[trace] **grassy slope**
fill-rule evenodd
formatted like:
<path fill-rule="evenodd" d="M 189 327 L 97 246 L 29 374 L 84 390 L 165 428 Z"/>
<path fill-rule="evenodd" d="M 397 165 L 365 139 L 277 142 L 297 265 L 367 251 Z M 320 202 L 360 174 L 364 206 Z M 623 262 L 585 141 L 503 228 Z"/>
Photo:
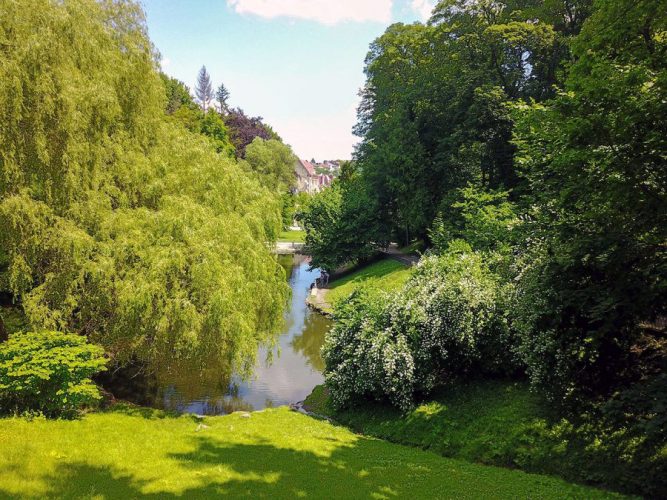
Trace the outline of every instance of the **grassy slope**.
<path fill-rule="evenodd" d="M 391 259 L 385 259 L 371 264 L 337 280 L 331 282 L 326 297 L 328 302 L 332 304 L 341 299 L 346 297 L 363 284 L 369 285 L 387 291 L 391 291 L 400 288 L 407 280 L 411 274 L 412 270 L 401 263 Z"/>
<path fill-rule="evenodd" d="M 298 231 L 293 231 L 289 230 L 287 231 L 281 231 L 281 232 L 278 238 L 278 242 L 296 242 L 301 243 L 305 242 L 305 238 L 306 234 L 304 230 Z"/>
<path fill-rule="evenodd" d="M 555 475 L 571 480 L 612 486 L 616 489 L 628 491 L 645 491 L 649 497 L 661 489 L 665 479 L 660 479 L 667 456 L 667 449 L 642 455 L 638 441 L 622 430 L 613 434 L 596 430 L 595 422 L 575 424 L 564 419 L 553 419 L 537 396 L 529 391 L 526 384 L 513 382 L 487 380 L 456 385 L 443 391 L 405 415 L 388 406 L 377 404 L 336 412 L 330 407 L 325 387 L 319 385 L 306 400 L 306 408 L 316 413 L 329 416 L 358 432 L 431 451 L 447 457 Z"/>
<path fill-rule="evenodd" d="M 482 497 L 527 498 L 589 498 L 610 496 L 597 490 L 569 484 L 558 479 L 447 459 L 431 453 L 353 434 L 346 429 L 281 408 L 251 414 L 247 419 L 238 414 L 204 419 L 207 428 L 197 430 L 198 424 L 191 416 L 171 417 L 147 410 L 128 410 L 88 415 L 79 421 L 55 421 L 15 419 L 0 420 L 0 497 L 133 498 L 144 495 L 158 498 L 209 498 L 222 494 L 238 497 L 283 498 L 303 497 L 316 498 L 478 498 Z"/>
<path fill-rule="evenodd" d="M 403 415 L 394 408 L 378 404 L 355 408 L 349 411 L 334 412 L 329 406 L 324 386 L 318 386 L 305 402 L 313 412 L 334 416 L 336 420 L 362 433 L 401 443 L 417 446 L 446 456 L 506 466 L 515 466 L 511 459 L 510 452 L 515 446 L 517 437 L 526 425 L 544 416 L 537 399 L 524 384 L 499 381 L 486 381 L 479 383 L 457 385 L 437 395 L 430 401 L 419 406 L 407 415 Z"/>

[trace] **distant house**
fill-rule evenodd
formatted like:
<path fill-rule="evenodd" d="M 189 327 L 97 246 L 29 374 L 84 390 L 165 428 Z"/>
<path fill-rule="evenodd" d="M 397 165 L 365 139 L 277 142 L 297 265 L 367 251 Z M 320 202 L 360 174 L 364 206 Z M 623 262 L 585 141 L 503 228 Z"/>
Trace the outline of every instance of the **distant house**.
<path fill-rule="evenodd" d="M 330 186 L 333 180 L 333 176 L 331 175 L 325 174 L 321 174 L 317 176 L 318 191 L 319 189 L 320 191 L 325 188 Z"/>
<path fill-rule="evenodd" d="M 306 160 L 298 159 L 295 164 L 296 186 L 297 192 L 304 192 L 314 194 L 320 190 L 318 177 L 315 171 L 315 169 L 311 162 Z"/>
<path fill-rule="evenodd" d="M 312 194 L 319 192 L 325 188 L 330 186 L 334 179 L 333 175 L 325 173 L 318 173 L 314 164 L 306 160 L 298 159 L 295 164 L 296 186 L 296 191 Z M 323 167 L 320 163 L 317 167 Z"/>

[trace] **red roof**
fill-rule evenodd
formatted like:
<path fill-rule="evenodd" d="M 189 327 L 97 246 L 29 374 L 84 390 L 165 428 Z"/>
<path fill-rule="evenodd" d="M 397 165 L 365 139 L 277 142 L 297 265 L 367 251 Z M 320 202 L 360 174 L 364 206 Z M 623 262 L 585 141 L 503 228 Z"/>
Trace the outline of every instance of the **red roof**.
<path fill-rule="evenodd" d="M 306 170 L 309 176 L 314 176 L 316 175 L 314 166 L 308 161 L 306 160 L 299 159 L 299 161 Z"/>

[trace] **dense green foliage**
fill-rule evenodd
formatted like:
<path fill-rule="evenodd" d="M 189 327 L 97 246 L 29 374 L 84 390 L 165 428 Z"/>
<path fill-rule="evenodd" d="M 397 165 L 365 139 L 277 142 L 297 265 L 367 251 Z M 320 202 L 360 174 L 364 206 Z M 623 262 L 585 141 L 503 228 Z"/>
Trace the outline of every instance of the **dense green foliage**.
<path fill-rule="evenodd" d="M 230 134 L 222 116 L 215 110 L 210 108 L 205 111 L 194 101 L 187 86 L 178 80 L 160 73 L 162 79 L 167 99 L 165 111 L 175 121 L 183 125 L 192 132 L 204 135 L 211 141 L 217 152 L 223 153 L 230 157 L 235 154 L 235 149 L 230 140 Z"/>
<path fill-rule="evenodd" d="M 0 342 L 0 413 L 15 412 L 40 412 L 48 416 L 73 417 L 82 407 L 95 405 L 101 397 L 97 387 L 91 380 L 92 376 L 105 369 L 106 360 L 100 347 L 89 344 L 84 336 L 42 330 L 41 332 L 13 333 L 6 342 Z"/>
<path fill-rule="evenodd" d="M 495 348 L 513 358 L 506 371 L 525 372 L 534 388 L 559 405 L 601 403 L 638 383 L 658 386 L 661 401 L 667 400 L 667 387 L 659 376 L 667 366 L 667 348 L 663 328 L 649 326 L 667 315 L 667 180 L 666 155 L 667 11 L 663 1 L 560 0 L 540 2 L 442 0 L 427 25 L 393 25 L 372 44 L 366 60 L 366 81 L 356 130 L 362 137 L 352 173 L 331 198 L 326 215 L 306 226 L 319 264 L 336 265 L 360 258 L 352 252 L 343 253 L 335 236 L 350 227 L 366 253 L 392 239 L 408 242 L 412 236 L 426 236 L 442 265 L 424 282 L 421 303 L 428 303 L 452 277 L 446 267 L 459 259 L 476 263 L 461 269 L 453 283 L 478 283 L 480 269 L 487 269 L 497 289 L 487 303 L 489 288 L 453 291 L 473 318 L 483 304 L 504 320 Z M 415 314 L 398 306 L 410 296 L 406 291 L 393 301 L 396 311 L 368 308 L 380 317 L 403 316 L 391 321 L 410 323 Z M 463 337 L 487 338 L 484 325 L 472 322 L 455 326 Z M 417 336 L 449 339 L 449 333 L 427 325 Z M 354 210 L 346 192 L 364 193 L 364 210 Z M 343 314 L 364 317 L 362 301 L 358 301 L 359 313 L 347 306 Z M 470 360 L 481 356 L 474 344 L 467 343 Z M 637 414 L 652 420 L 651 412 L 637 408 Z M 481 364 L 496 364 L 493 356 Z"/>
<path fill-rule="evenodd" d="M 335 181 L 331 187 L 311 197 L 301 211 L 300 218 L 304 228 L 307 232 L 306 242 L 312 257 L 312 266 L 332 271 L 348 263 L 363 263 L 375 254 L 378 247 L 385 247 L 388 242 L 375 239 L 366 242 L 366 238 L 375 235 L 380 239 L 380 229 L 373 216 L 376 209 L 359 177 L 352 171 L 354 167 L 350 164 L 342 170 L 340 179 Z"/>
<path fill-rule="evenodd" d="M 244 164 L 250 170 L 257 173 L 263 184 L 272 190 L 287 191 L 291 190 L 294 186 L 296 181 L 294 173 L 294 166 L 297 159 L 289 146 L 276 139 L 265 140 L 257 136 L 246 148 Z"/>
<path fill-rule="evenodd" d="M 283 272 L 269 252 L 280 228 L 280 197 L 266 189 L 201 134 L 193 134 L 173 119 L 180 110 L 190 110 L 185 93 L 174 84 L 166 86 L 156 70 L 156 53 L 147 38 L 143 14 L 135 3 L 82 0 L 67 2 L 1 0 L 0 25 L 0 246 L 7 259 L 0 276 L 0 286 L 22 305 L 32 329 L 55 329 L 83 334 L 105 348 L 114 363 L 135 359 L 155 365 L 157 360 L 184 357 L 203 352 L 217 354 L 239 368 L 251 367 L 259 342 L 270 342 L 281 319 L 287 291 Z M 201 120 L 215 142 L 218 119 L 208 112 Z M 181 103 L 170 117 L 164 113 L 177 103 Z"/>
<path fill-rule="evenodd" d="M 326 339 L 323 354 L 326 365 L 325 378 L 337 408 L 367 398 L 382 400 L 386 398 L 401 409 L 408 410 L 417 396 L 426 394 L 450 378 L 470 374 L 506 374 L 516 370 L 510 346 L 514 343 L 507 324 L 507 291 L 496 275 L 490 271 L 479 254 L 452 252 L 445 258 L 427 258 L 422 261 L 402 291 L 398 294 L 357 292 L 335 309 L 336 322 Z"/>
<path fill-rule="evenodd" d="M 596 3 L 594 12 L 572 45 L 576 57 L 562 92 L 546 104 L 517 105 L 517 158 L 532 207 L 528 210 L 531 220 L 521 262 L 525 266 L 519 281 L 519 317 L 525 340 L 522 351 L 532 380 L 558 399 L 582 392 L 589 395 L 609 395 L 619 388 L 667 368 L 667 344 L 638 327 L 642 323 L 667 314 L 667 126 L 663 117 L 667 114 L 667 12 L 664 2 L 605 1 Z"/>
<path fill-rule="evenodd" d="M 568 480 L 601 485 L 622 491 L 637 492 L 650 497 L 659 497 L 667 487 L 667 456 L 661 447 L 657 427 L 652 433 L 634 423 L 619 426 L 611 412 L 566 418 L 559 416 L 523 383 L 486 380 L 466 383 L 459 381 L 444 388 L 406 414 L 386 405 L 377 404 L 346 410 L 336 410 L 332 407 L 325 386 L 318 386 L 304 403 L 310 411 L 332 418 L 357 432 L 424 449 L 452 458 L 560 476 Z"/>
<path fill-rule="evenodd" d="M 600 490 L 568 483 L 560 479 L 444 458 L 432 453 L 358 435 L 344 428 L 281 408 L 252 413 L 205 418 L 202 426 L 190 416 L 173 417 L 149 410 L 119 408 L 114 411 L 88 415 L 76 422 L 15 419 L 0 419 L 0 496 L 12 498 L 137 498 L 145 496 L 164 498 L 292 498 L 296 496 L 310 498 L 491 498 L 612 498 L 617 496 Z"/>

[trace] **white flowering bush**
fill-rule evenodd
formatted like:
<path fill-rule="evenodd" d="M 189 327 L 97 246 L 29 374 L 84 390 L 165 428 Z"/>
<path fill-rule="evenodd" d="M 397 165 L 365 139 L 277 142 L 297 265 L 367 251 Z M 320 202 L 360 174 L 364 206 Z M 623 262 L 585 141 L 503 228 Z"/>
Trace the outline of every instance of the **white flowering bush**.
<path fill-rule="evenodd" d="M 486 266 L 481 254 L 474 252 L 457 252 L 424 259 L 416 273 L 403 292 L 404 300 L 423 311 L 417 315 L 425 322 L 416 329 L 420 332 L 413 347 L 416 364 L 421 368 L 416 376 L 420 382 L 420 390 L 428 392 L 447 377 L 472 373 L 505 374 L 516 370 L 513 354 L 514 338 L 508 325 L 507 306 L 510 295 L 510 287 Z"/>
<path fill-rule="evenodd" d="M 485 265 L 482 255 L 468 249 L 424 258 L 413 276 L 401 292 L 395 294 L 375 293 L 365 290 L 353 294 L 336 309 L 336 323 L 326 340 L 323 352 L 327 368 L 325 375 L 335 406 L 342 407 L 364 399 L 386 400 L 404 410 L 410 408 L 417 396 L 426 394 L 452 377 L 474 374 L 507 374 L 517 369 L 514 357 L 514 339 L 507 322 L 507 297 L 511 296 L 509 286 Z"/>
<path fill-rule="evenodd" d="M 392 328 L 391 313 L 392 307 L 387 305 L 395 300 L 392 296 L 385 294 L 378 294 L 362 289 L 355 292 L 346 300 L 341 302 L 336 310 L 337 321 L 327 336 L 322 350 L 327 368 L 325 373 L 327 385 L 331 392 L 333 404 L 338 407 L 344 407 L 363 397 L 378 399 L 388 399 L 393 405 L 407 410 L 413 402 L 414 378 L 414 363 L 406 336 Z"/>

